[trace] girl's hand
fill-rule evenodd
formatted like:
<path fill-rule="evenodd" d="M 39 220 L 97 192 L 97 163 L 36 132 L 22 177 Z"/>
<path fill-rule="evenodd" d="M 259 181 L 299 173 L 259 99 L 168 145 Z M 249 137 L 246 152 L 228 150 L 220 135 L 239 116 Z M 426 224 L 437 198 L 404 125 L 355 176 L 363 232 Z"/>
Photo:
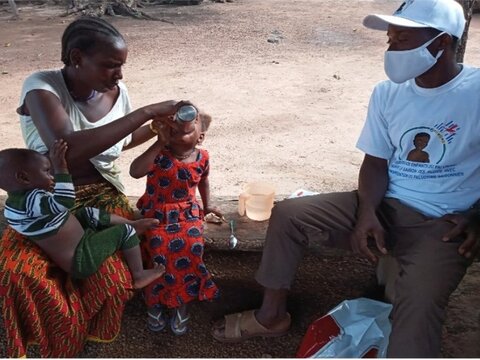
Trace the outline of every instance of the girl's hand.
<path fill-rule="evenodd" d="M 65 156 L 68 149 L 68 144 L 63 139 L 59 139 L 54 141 L 54 143 L 50 150 L 49 155 L 52 165 L 55 174 L 66 174 L 69 172 L 67 162 Z"/>
<path fill-rule="evenodd" d="M 157 118 L 151 122 L 150 127 L 152 131 L 153 132 L 157 134 L 158 140 L 161 144 L 165 146 L 169 144 L 170 136 L 170 130 L 172 126 L 173 122 L 173 121 L 166 118 Z"/>
<path fill-rule="evenodd" d="M 204 214 L 206 215 L 210 213 L 212 213 L 214 214 L 221 219 L 223 218 L 223 213 L 216 207 L 208 207 L 204 209 Z"/>

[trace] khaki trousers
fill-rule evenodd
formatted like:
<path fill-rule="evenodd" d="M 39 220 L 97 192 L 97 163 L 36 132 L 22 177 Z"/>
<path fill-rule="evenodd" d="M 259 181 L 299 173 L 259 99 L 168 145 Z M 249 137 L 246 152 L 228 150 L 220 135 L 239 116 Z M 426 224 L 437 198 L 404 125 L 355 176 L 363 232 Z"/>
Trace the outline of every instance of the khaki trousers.
<path fill-rule="evenodd" d="M 394 199 L 385 198 L 379 207 L 377 214 L 386 232 L 387 249 L 397 259 L 400 269 L 395 285 L 395 295 L 392 314 L 392 327 L 387 356 L 392 357 L 438 357 L 440 353 L 441 331 L 450 294 L 454 291 L 465 274 L 469 261 L 458 254 L 458 246 L 463 239 L 459 238 L 449 242 L 444 242 L 440 239 L 454 226 L 444 220 L 427 217 Z M 297 268 L 310 242 L 322 241 L 326 245 L 350 249 L 349 236 L 354 227 L 358 205 L 357 192 L 344 192 L 318 195 L 286 200 L 279 203 L 274 207 L 267 232 L 261 263 L 256 275 L 256 281 L 267 289 L 289 289 L 293 282 Z M 322 265 L 319 261 L 319 271 Z"/>

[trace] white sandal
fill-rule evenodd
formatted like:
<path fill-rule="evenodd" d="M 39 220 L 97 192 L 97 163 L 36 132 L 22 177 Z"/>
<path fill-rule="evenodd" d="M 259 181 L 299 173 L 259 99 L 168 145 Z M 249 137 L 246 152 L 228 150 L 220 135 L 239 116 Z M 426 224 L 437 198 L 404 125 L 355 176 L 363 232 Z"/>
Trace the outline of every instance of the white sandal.
<path fill-rule="evenodd" d="M 174 309 L 174 314 L 170 321 L 170 326 L 173 333 L 178 336 L 183 335 L 187 332 L 188 329 L 187 324 L 190 318 L 188 315 L 184 318 L 182 318 L 178 309 Z"/>
<path fill-rule="evenodd" d="M 165 329 L 167 325 L 168 320 L 166 319 L 164 314 L 163 311 L 158 312 L 156 315 L 148 311 L 147 325 L 149 329 L 150 330 L 154 332 L 159 332 Z"/>

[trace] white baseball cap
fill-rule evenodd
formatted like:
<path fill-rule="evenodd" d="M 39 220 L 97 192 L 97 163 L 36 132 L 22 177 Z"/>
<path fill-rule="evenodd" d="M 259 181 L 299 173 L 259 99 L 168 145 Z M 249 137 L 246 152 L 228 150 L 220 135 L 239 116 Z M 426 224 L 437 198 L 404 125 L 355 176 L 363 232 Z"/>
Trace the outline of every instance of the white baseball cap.
<path fill-rule="evenodd" d="M 366 16 L 363 21 L 363 25 L 368 28 L 387 31 L 390 24 L 403 27 L 420 28 L 434 28 L 454 36 L 460 39 L 463 33 L 465 25 L 465 21 L 464 12 L 462 6 L 454 0 L 406 0 L 393 15 L 381 15 L 375 14 Z"/>

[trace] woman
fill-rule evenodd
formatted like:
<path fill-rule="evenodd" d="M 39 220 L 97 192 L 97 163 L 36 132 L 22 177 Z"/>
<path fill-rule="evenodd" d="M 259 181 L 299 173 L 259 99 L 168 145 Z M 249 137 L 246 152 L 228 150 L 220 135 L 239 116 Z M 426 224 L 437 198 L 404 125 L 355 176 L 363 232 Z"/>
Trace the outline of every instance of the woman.
<path fill-rule="evenodd" d="M 122 68 L 127 56 L 127 47 L 121 34 L 112 26 L 101 19 L 86 17 L 72 22 L 63 33 L 61 59 L 65 66 L 60 70 L 36 72 L 25 80 L 18 110 L 24 139 L 29 148 L 46 153 L 56 139 L 63 138 L 68 144 L 67 158 L 76 188 L 78 206 L 104 207 L 107 211 L 131 218 L 132 213 L 114 162 L 122 150 L 135 147 L 156 135 L 150 125 L 144 125 L 149 119 L 162 119 L 174 114 L 179 104 L 173 101 L 162 102 L 131 111 L 128 93 L 122 80 Z M 9 228 L 4 233 L 0 243 L 0 298 L 7 335 L 7 352 L 10 357 L 24 357 L 29 342 L 39 343 L 41 357 L 74 357 L 82 350 L 85 340 L 112 341 L 118 333 L 124 304 L 133 294 L 131 278 L 124 264 L 116 254 L 104 263 L 98 273 L 83 281 L 72 281 L 44 255 L 39 248 Z"/>

